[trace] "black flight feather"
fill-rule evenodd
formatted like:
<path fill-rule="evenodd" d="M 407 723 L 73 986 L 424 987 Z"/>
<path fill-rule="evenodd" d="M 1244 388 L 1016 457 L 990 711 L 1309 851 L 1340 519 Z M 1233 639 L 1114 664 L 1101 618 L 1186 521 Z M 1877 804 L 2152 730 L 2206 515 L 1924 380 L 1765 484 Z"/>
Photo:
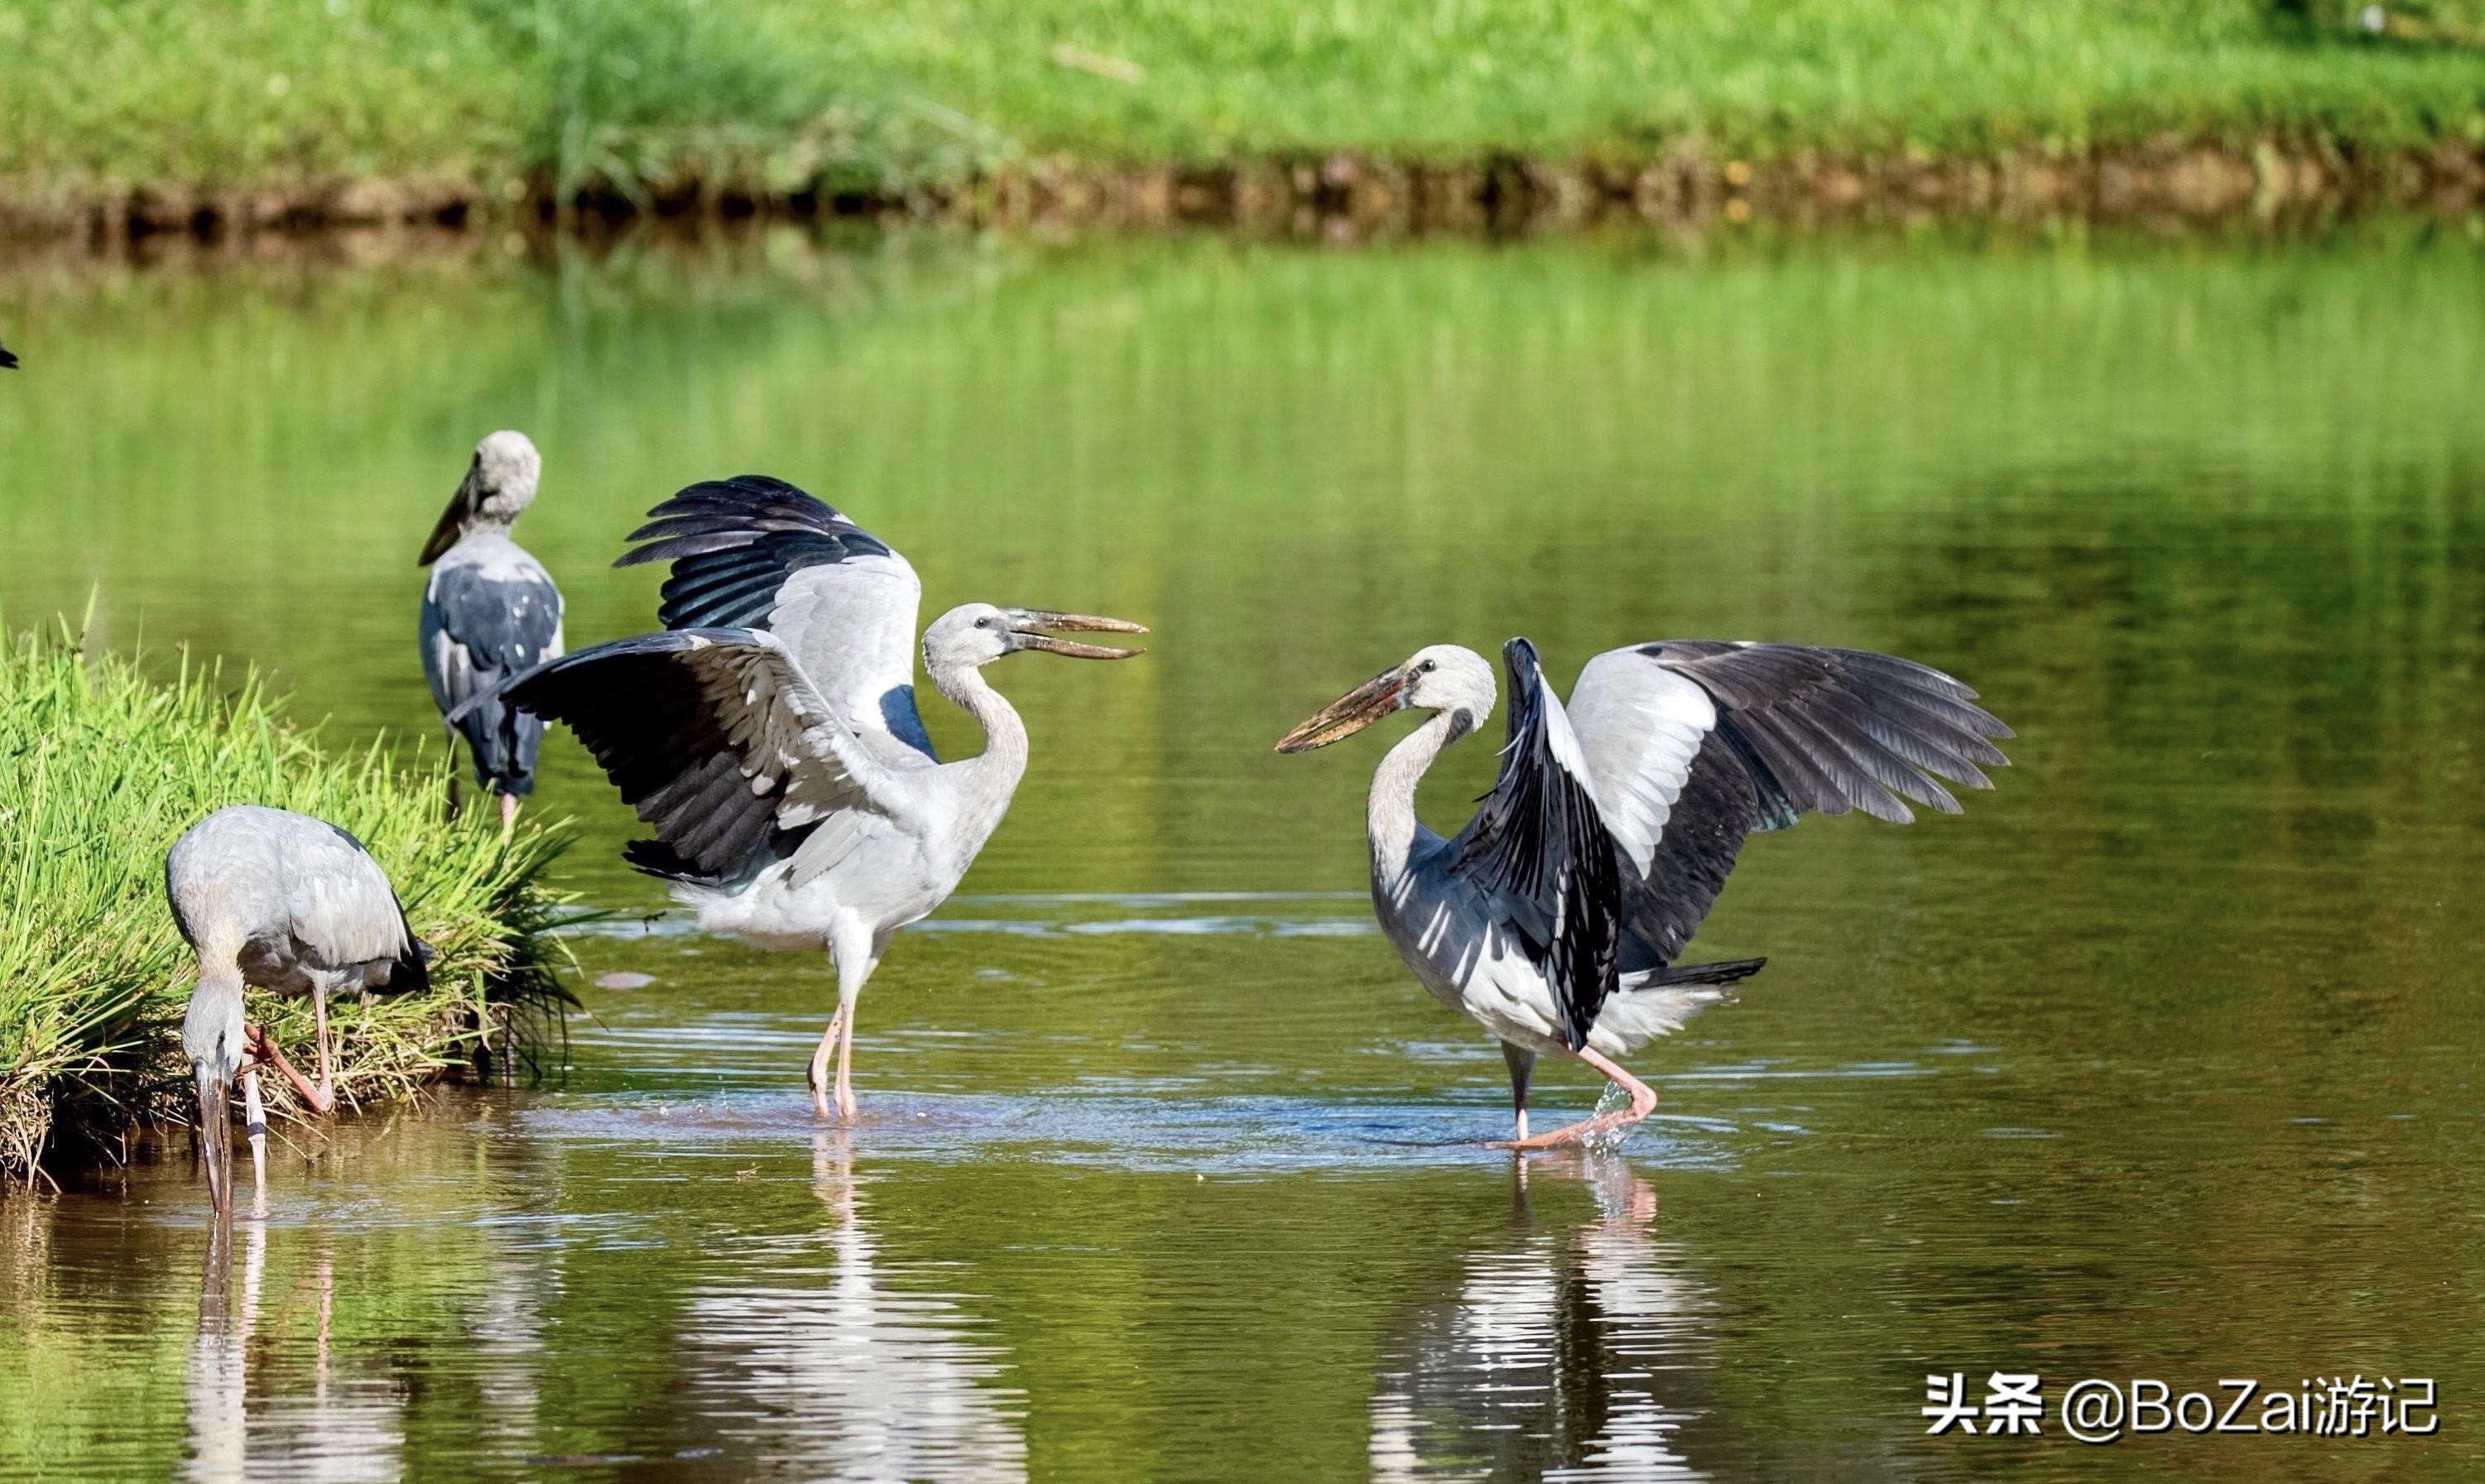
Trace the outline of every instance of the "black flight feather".
<path fill-rule="evenodd" d="M 717 627 L 766 628 L 785 580 L 805 568 L 891 553 L 889 548 L 830 506 L 790 484 L 767 475 L 745 474 L 691 485 L 647 512 L 651 519 L 628 538 L 637 545 L 614 562 L 619 567 L 664 560 L 673 568 L 663 586 L 659 618 L 669 630 Z"/>

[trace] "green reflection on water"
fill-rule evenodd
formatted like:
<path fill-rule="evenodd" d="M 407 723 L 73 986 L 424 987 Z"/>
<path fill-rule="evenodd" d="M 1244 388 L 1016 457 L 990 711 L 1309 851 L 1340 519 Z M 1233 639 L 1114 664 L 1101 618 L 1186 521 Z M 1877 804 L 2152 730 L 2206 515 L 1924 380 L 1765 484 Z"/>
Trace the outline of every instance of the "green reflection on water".
<path fill-rule="evenodd" d="M 649 988 L 595 991 L 562 1087 L 449 1105 L 277 1178 L 269 1226 L 236 1232 L 223 1320 L 202 1300 L 203 1203 L 180 1160 L 0 1210 L 0 1471 L 155 1477 L 212 1457 L 239 1415 L 254 1460 L 336 1450 L 449 1477 L 548 1454 L 622 1458 L 563 1472 L 826 1475 L 894 1456 L 924 1476 L 1085 1478 L 1686 1472 L 1719 1476 L 2471 1472 L 2485 1189 L 2475 1172 L 2485 567 L 2485 276 L 2471 243 L 2381 228 L 2306 244 L 1878 241 L 1700 250 L 1627 240 L 1322 253 L 1213 240 L 1063 246 L 898 243 L 849 256 L 762 237 L 694 258 L 649 249 L 595 263 L 37 277 L 0 283 L 0 322 L 43 357 L 0 391 L 0 606 L 16 624 L 96 600 L 102 636 L 273 665 L 346 739 L 431 726 L 412 646 L 413 553 L 481 430 L 525 426 L 546 451 L 546 492 L 518 532 L 567 586 L 574 644 L 644 627 L 655 577 L 605 567 L 641 510 L 684 481 L 751 468 L 804 482 L 909 553 L 936 607 L 972 598 L 1129 614 L 1158 631 L 1147 659 L 1108 670 L 1017 660 L 994 672 L 1034 732 L 1029 782 L 959 900 L 893 951 L 864 1003 L 857 1069 L 873 1123 L 815 1148 L 798 1071 L 831 1002 L 826 965 L 673 936 L 579 939 L 587 967 L 654 973 Z M 1625 1167 L 1544 1164 L 1520 1190 L 1507 1162 L 1455 1147 L 1501 1125 L 1499 1058 L 1407 982 L 1358 904 L 1365 745 L 1279 760 L 1267 744 L 1319 703 L 1424 642 L 1533 635 L 1560 674 L 1610 644 L 1669 635 L 1774 636 L 1894 649 L 1960 673 L 2022 734 L 1999 791 L 1914 830 L 1822 821 L 1751 849 L 1699 952 L 1772 957 L 1744 998 L 1641 1059 L 1666 1104 Z M 2183 1438 L 2109 1448 L 1920 1437 L 1925 1370 L 2085 1375 L 2437 1375 L 2444 1434 L 2389 1444 Z M 574 883 L 602 904 L 660 902 L 611 858 L 630 822 L 564 736 L 539 798 L 588 823 Z M 1446 825 L 1490 776 L 1490 745 L 1469 742 L 1426 793 Z M 1585 1105 L 1588 1083 L 1554 1073 L 1547 1103 Z M 944 747 L 975 743 L 935 702 Z"/>

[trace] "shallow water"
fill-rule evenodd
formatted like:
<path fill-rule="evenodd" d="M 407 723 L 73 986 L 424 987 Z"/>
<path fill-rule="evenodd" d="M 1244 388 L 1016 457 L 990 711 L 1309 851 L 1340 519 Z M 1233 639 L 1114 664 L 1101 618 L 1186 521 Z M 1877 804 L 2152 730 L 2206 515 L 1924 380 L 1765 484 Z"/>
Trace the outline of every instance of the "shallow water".
<path fill-rule="evenodd" d="M 546 451 L 546 495 L 519 530 L 569 589 L 573 644 L 643 627 L 656 578 L 604 567 L 641 510 L 689 479 L 751 468 L 805 483 L 909 553 L 936 607 L 973 598 L 1128 614 L 1157 629 L 1148 657 L 1114 667 L 1013 660 L 994 675 L 1029 716 L 1036 760 L 1010 820 L 951 904 L 901 939 L 864 999 L 856 1066 L 867 1119 L 849 1136 L 813 1125 L 800 1074 L 833 997 L 825 964 L 698 938 L 613 856 L 630 823 L 569 741 L 555 741 L 539 805 L 585 821 L 570 884 L 618 916 L 572 938 L 589 1006 L 551 1079 L 357 1121 L 277 1161 L 265 1201 L 215 1254 L 195 1172 L 175 1155 L 0 1207 L 0 1469 L 11 1476 L 1131 1478 L 2467 1477 L 2480 1467 L 2485 1186 L 2478 1170 L 2485 689 L 2485 251 L 2458 233 L 2372 226 L 2303 242 L 1914 237 L 1692 246 L 1639 238 L 1319 251 L 1202 239 L 1126 244 L 891 242 L 840 254 L 781 237 L 608 258 L 0 279 L 0 321 L 30 364 L 0 389 L 0 607 L 14 625 L 93 602 L 101 638 L 270 666 L 344 741 L 431 725 L 412 645 L 416 549 L 483 429 L 523 425 Z M 1751 848 L 1694 954 L 1771 956 L 1743 997 L 1638 1059 L 1665 1102 L 1619 1153 L 1526 1162 L 1474 1147 L 1507 1120 L 1499 1056 L 1406 979 L 1361 902 L 1359 796 L 1377 743 L 1280 760 L 1267 744 L 1314 707 L 1426 641 L 1493 645 L 1524 632 L 1563 675 L 1599 647 L 1668 635 L 1774 636 L 1897 650 L 1961 674 L 2020 732 L 2011 768 L 1955 822 L 1817 821 Z M 2442 1431 L 2419 1439 L 2158 1436 L 2084 1448 L 2051 1408 L 2079 1378 L 2299 1381 L 2344 1372 L 2437 1381 Z M 1925 1373 L 2040 1372 L 2044 1437 L 1925 1437 Z M 1465 745 L 1425 794 L 1445 825 L 1489 779 L 1491 746 Z M 1551 1069 L 1539 1107 L 1584 1111 L 1590 1081 Z"/>

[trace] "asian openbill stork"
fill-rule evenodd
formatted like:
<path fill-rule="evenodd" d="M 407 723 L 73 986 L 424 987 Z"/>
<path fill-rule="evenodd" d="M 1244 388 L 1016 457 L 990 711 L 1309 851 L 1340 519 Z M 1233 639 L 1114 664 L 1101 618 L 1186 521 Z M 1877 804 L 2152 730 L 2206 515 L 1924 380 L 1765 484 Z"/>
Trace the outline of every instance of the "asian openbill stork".
<path fill-rule="evenodd" d="M 221 1215 L 232 1208 L 229 1093 L 237 1078 L 244 1083 L 255 1166 L 263 1156 L 264 1120 L 255 1078 L 259 1065 L 274 1065 L 314 1111 L 324 1114 L 335 1106 L 325 1008 L 328 995 L 347 988 L 408 991 L 427 988 L 428 947 L 415 937 L 386 874 L 351 834 L 321 820 L 280 809 L 246 804 L 219 810 L 177 840 L 166 860 L 167 894 L 179 931 L 197 954 L 198 976 L 182 1031 L 183 1051 L 194 1067 L 200 1101 L 200 1130 L 214 1205 Z M 291 1066 L 261 1027 L 244 1022 L 244 985 L 313 998 L 319 1079 L 314 1085 Z"/>
<path fill-rule="evenodd" d="M 1779 644 L 1676 639 L 1605 652 L 1583 667 L 1566 711 L 1524 637 L 1504 646 L 1512 697 L 1498 779 L 1464 830 L 1447 841 L 1421 824 L 1413 807 L 1418 781 L 1445 747 L 1480 727 L 1496 700 L 1492 669 L 1477 653 L 1451 644 L 1425 648 L 1312 716 L 1276 743 L 1287 754 L 1324 746 L 1406 708 L 1433 715 L 1390 750 L 1375 773 L 1367 801 L 1373 894 L 1381 928 L 1425 987 L 1499 1038 L 1513 1085 L 1516 1148 L 1543 1148 L 1645 1119 L 1657 1098 L 1616 1061 L 1676 1028 L 1766 960 L 1675 965 L 1752 833 L 1792 825 L 1801 813 L 1863 811 L 1899 824 L 1913 820 L 1905 798 L 1952 814 L 1960 806 L 1936 779 L 1989 789 L 1978 765 L 2007 765 L 1993 741 L 2012 735 L 1956 680 L 1918 663 L 1879 654 Z M 1628 1092 L 1631 1108 L 1529 1138 L 1525 1097 L 1537 1056 L 1574 1055 Z"/>
<path fill-rule="evenodd" d="M 543 721 L 501 705 L 495 693 L 505 681 L 562 653 L 562 595 L 541 564 L 509 537 L 510 527 L 535 497 L 542 464 L 537 450 L 523 433 L 505 430 L 491 433 L 478 445 L 469 471 L 423 548 L 418 564 L 432 567 L 420 612 L 420 641 L 425 677 L 443 716 L 466 708 L 450 729 L 451 754 L 462 732 L 480 788 L 499 796 L 504 833 L 510 831 L 521 798 L 532 792 Z"/>
<path fill-rule="evenodd" d="M 1111 661 L 1139 653 L 1053 638 L 1043 630 L 1146 632 L 1126 620 L 969 604 L 946 611 L 922 634 L 921 652 L 933 687 L 981 724 L 988 742 L 980 756 L 945 764 L 937 759 L 915 708 L 912 653 L 921 585 L 905 558 L 828 505 L 779 479 L 748 474 L 691 486 L 654 508 L 616 565 L 669 560 L 659 616 L 667 631 L 611 642 L 546 663 L 508 685 L 507 704 L 570 725 L 657 837 L 626 849 L 638 868 L 672 881 L 675 898 L 696 909 L 700 927 L 772 948 L 828 951 L 838 974 L 838 1007 L 809 1064 L 815 1110 L 828 1116 L 827 1062 L 835 1047 L 835 1109 L 854 1119 L 850 1066 L 857 999 L 898 928 L 924 917 L 948 896 L 1001 820 L 1028 763 L 1028 737 L 1015 710 L 980 676 L 980 666 L 1022 650 Z"/>

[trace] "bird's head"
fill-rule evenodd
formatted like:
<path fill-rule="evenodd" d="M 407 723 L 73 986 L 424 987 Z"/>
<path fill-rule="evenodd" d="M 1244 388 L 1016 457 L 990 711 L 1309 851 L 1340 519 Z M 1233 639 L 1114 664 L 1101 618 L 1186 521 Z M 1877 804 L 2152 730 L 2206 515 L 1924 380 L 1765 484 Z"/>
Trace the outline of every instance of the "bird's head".
<path fill-rule="evenodd" d="M 539 452 L 526 435 L 511 429 L 493 432 L 479 442 L 461 493 L 477 514 L 500 520 L 511 520 L 531 503 L 536 492 L 542 467 Z"/>
<path fill-rule="evenodd" d="M 200 977 L 192 994 L 182 1032 L 183 1052 L 193 1066 L 200 1104 L 198 1129 L 214 1208 L 221 1214 L 230 1212 L 232 1201 L 230 1091 L 244 1063 L 248 1038 L 243 1012 L 243 980 L 237 964 L 227 955 L 202 955 Z"/>
<path fill-rule="evenodd" d="M 1323 747 L 1364 729 L 1400 710 L 1415 709 L 1451 715 L 1458 734 L 1478 729 L 1490 714 L 1497 694 L 1492 669 L 1483 657 L 1463 647 L 1443 644 L 1423 648 L 1404 662 L 1380 673 L 1301 723 L 1275 744 L 1280 753 L 1297 753 Z"/>
<path fill-rule="evenodd" d="M 966 604 L 943 614 L 925 631 L 923 652 L 927 669 L 937 672 L 979 666 L 1013 653 L 1030 650 L 1090 660 L 1117 660 L 1134 657 L 1144 651 L 1088 644 L 1053 637 L 1050 630 L 1146 634 L 1144 626 L 1117 619 L 1051 611 L 999 607 L 986 604 Z"/>
<path fill-rule="evenodd" d="M 492 432 L 478 444 L 469 471 L 424 546 L 419 564 L 428 565 L 454 545 L 468 525 L 479 521 L 505 526 L 514 521 L 535 497 L 542 463 L 538 451 L 526 435 L 510 429 Z"/>

